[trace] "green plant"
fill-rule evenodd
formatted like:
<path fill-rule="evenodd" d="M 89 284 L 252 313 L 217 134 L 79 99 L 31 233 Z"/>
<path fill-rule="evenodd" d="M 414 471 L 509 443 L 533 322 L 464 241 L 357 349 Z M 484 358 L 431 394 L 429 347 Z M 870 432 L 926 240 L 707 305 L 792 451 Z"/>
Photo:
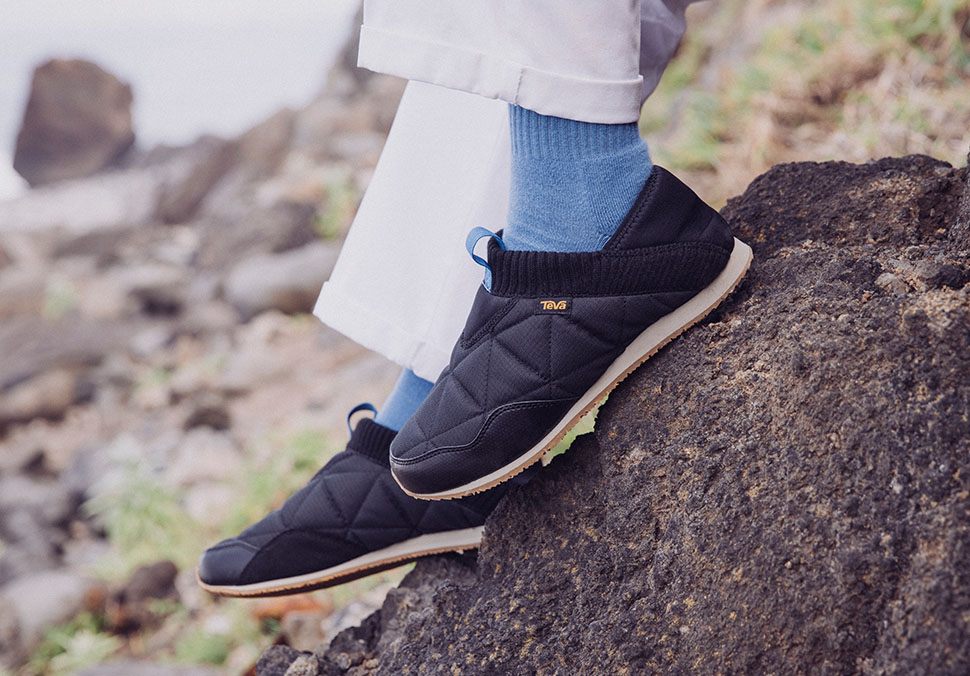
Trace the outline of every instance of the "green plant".
<path fill-rule="evenodd" d="M 80 614 L 70 621 L 47 630 L 42 641 L 35 650 L 28 663 L 28 669 L 34 673 L 46 676 L 58 676 L 70 674 L 81 669 L 101 662 L 115 653 L 122 647 L 122 641 L 114 636 L 102 633 L 103 619 L 99 616 L 86 612 Z"/>
<path fill-rule="evenodd" d="M 608 400 L 608 395 L 604 399 L 579 420 L 580 421 L 569 430 L 562 440 L 543 456 L 542 461 L 543 465 L 547 465 L 556 457 L 566 452 L 575 440 L 580 436 L 594 431 L 595 427 L 595 423 L 600 407 Z"/>
<path fill-rule="evenodd" d="M 325 181 L 326 199 L 322 208 L 317 214 L 314 221 L 314 228 L 319 237 L 323 239 L 335 239 L 341 237 L 348 228 L 356 210 L 360 197 L 351 176 L 345 172 L 336 172 Z"/>
<path fill-rule="evenodd" d="M 172 369 L 156 366 L 142 370 L 135 382 L 135 386 L 136 390 L 148 389 L 164 385 L 171 380 Z"/>
<path fill-rule="evenodd" d="M 122 647 L 123 643 L 118 637 L 106 634 L 85 631 L 81 631 L 72 636 L 66 645 L 63 653 L 57 655 L 50 660 L 48 673 L 52 676 L 67 676 L 87 667 L 96 665 L 104 661 Z"/>
<path fill-rule="evenodd" d="M 203 664 L 222 665 L 226 660 L 232 647 L 229 636 L 222 634 L 215 634 L 198 631 L 191 631 L 180 638 L 177 642 L 174 649 L 176 661 L 187 664 Z"/>
<path fill-rule="evenodd" d="M 172 559 L 180 569 L 193 566 L 201 545 L 203 535 L 200 527 L 186 512 L 180 503 L 180 494 L 164 485 L 157 476 L 147 470 L 136 460 L 131 460 L 124 468 L 121 479 L 113 486 L 107 487 L 83 505 L 86 512 L 101 519 L 116 555 L 102 559 L 100 572 L 107 577 L 116 578 L 126 576 L 137 567 L 163 559 Z"/>
<path fill-rule="evenodd" d="M 77 294 L 73 284 L 68 280 L 60 278 L 53 278 L 48 283 L 45 289 L 42 312 L 43 316 L 49 319 L 59 319 L 77 306 L 78 300 Z"/>

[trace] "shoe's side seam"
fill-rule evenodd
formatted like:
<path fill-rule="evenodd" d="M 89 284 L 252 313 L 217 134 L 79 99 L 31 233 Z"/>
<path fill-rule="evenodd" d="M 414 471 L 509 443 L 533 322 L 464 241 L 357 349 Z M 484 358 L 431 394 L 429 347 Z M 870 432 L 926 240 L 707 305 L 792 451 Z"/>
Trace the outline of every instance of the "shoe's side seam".
<path fill-rule="evenodd" d="M 345 535 L 346 540 L 351 541 L 367 550 L 371 549 L 361 539 L 357 532 L 360 527 L 356 521 L 360 514 L 360 508 L 368 502 L 377 485 L 383 482 L 377 481 L 370 485 L 366 494 L 358 506 L 357 512 L 351 520 Z"/>
<path fill-rule="evenodd" d="M 493 347 L 493 343 L 489 342 L 487 347 L 486 360 L 486 365 L 484 381 L 485 411 L 489 410 L 490 406 L 489 400 L 490 384 L 491 367 Z"/>
<path fill-rule="evenodd" d="M 467 349 L 473 346 L 494 328 L 501 320 L 515 306 L 515 299 L 509 299 L 507 303 L 493 314 L 489 319 L 474 335 L 467 339 L 463 334 L 459 340 L 459 344 L 462 349 Z"/>
<path fill-rule="evenodd" d="M 648 177 L 642 190 L 635 200 L 633 207 L 623 220 L 615 233 L 607 242 L 605 247 L 622 246 L 628 238 L 633 225 L 641 221 L 643 212 L 652 201 L 658 183 L 664 170 L 660 167 L 654 165 Z"/>
<path fill-rule="evenodd" d="M 547 350 L 547 375 L 545 379 L 547 383 L 547 390 L 546 394 L 547 398 L 552 399 L 553 397 L 552 391 L 553 375 L 552 340 L 552 322 L 554 315 L 546 315 L 545 319 L 547 330 L 546 346 Z"/>
<path fill-rule="evenodd" d="M 495 337 L 494 343 L 500 346 L 504 351 L 507 354 L 523 367 L 541 380 L 544 380 L 544 374 L 531 365 L 521 357 L 514 352 L 508 345 L 499 340 L 500 334 Z"/>
<path fill-rule="evenodd" d="M 421 533 L 420 529 L 418 528 L 418 524 L 411 519 L 399 501 L 393 490 L 383 481 L 379 481 L 382 490 L 386 497 L 392 504 L 396 512 L 403 522 L 408 524 L 412 533 Z"/>
<path fill-rule="evenodd" d="M 624 342 L 627 342 L 626 330 L 627 316 L 628 306 L 627 308 L 628 296 L 623 296 L 621 304 L 620 321 L 620 325 L 619 334 Z"/>
<path fill-rule="evenodd" d="M 332 508 L 340 519 L 343 528 L 345 529 L 349 528 L 350 524 L 336 500 L 330 492 L 328 483 L 324 481 L 322 486 L 324 494 Z"/>

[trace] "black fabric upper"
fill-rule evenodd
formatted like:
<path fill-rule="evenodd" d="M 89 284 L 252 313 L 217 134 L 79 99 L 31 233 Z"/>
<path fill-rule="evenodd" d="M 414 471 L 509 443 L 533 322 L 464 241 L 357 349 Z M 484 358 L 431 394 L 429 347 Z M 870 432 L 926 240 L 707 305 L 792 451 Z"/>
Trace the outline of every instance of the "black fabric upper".
<path fill-rule="evenodd" d="M 358 422 L 347 448 L 332 458 L 303 488 L 288 499 L 284 505 L 241 533 L 206 550 L 199 562 L 199 578 L 209 585 L 242 585 L 279 579 L 323 570 L 365 554 L 420 535 L 480 526 L 506 491 L 501 488 L 458 501 L 432 502 L 417 500 L 404 493 L 391 476 L 387 451 L 396 432 L 365 418 Z"/>
<path fill-rule="evenodd" d="M 391 464 L 396 478 L 413 493 L 426 494 L 447 491 L 480 478 L 508 464 L 538 443 L 600 376 L 636 336 L 712 282 L 728 262 L 735 241 L 727 223 L 673 175 L 656 166 L 626 218 L 602 251 L 583 253 L 525 252 L 489 247 L 488 261 L 492 271 L 492 292 L 480 288 L 451 359 L 423 404 L 391 444 Z"/>

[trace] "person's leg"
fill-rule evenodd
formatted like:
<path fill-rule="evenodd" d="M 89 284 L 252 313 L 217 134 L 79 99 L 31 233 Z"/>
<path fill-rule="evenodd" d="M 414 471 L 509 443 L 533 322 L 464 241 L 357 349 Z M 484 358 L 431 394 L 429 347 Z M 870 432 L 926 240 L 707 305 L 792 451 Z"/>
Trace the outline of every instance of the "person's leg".
<path fill-rule="evenodd" d="M 425 499 L 450 498 L 484 490 L 516 475 L 547 452 L 583 414 L 661 346 L 712 310 L 738 283 L 750 261 L 750 249 L 735 242 L 727 222 L 666 170 L 652 166 L 636 130 L 641 90 L 639 37 L 642 25 L 639 1 L 621 0 L 582 6 L 548 0 L 516 0 L 500 3 L 444 3 L 427 0 L 367 0 L 359 61 L 366 66 L 512 103 L 511 191 L 509 219 L 502 237 L 493 234 L 486 259 L 475 258 L 489 269 L 446 370 L 390 447 L 393 475 L 409 494 Z M 663 2 L 673 18 L 685 3 Z M 470 251 L 483 230 L 476 228 L 468 240 Z"/>
<path fill-rule="evenodd" d="M 481 273 L 465 258 L 460 242 L 470 226 L 485 223 L 497 230 L 504 226 L 509 200 L 509 138 L 507 106 L 501 102 L 412 81 L 408 87 L 380 161 L 330 280 L 323 290 L 314 313 L 332 327 L 408 369 L 379 415 L 388 425 L 364 420 L 355 427 L 347 447 L 281 508 L 239 535 L 208 549 L 200 560 L 199 577 L 205 587 L 216 593 L 235 595 L 294 593 L 355 578 L 392 561 L 400 562 L 443 549 L 475 547 L 481 536 L 481 524 L 505 490 L 503 486 L 466 502 L 432 503 L 409 498 L 391 479 L 388 451 L 395 429 L 427 387 L 421 380 L 435 378 L 445 365 L 481 283 Z M 653 89 L 683 30 L 683 0 L 643 0 L 642 31 L 663 37 L 644 46 L 641 58 L 644 97 Z M 611 85 L 590 98 L 616 100 L 619 89 Z M 408 0 L 394 0 L 387 6 L 415 10 Z M 294 528 L 306 535 L 300 541 L 286 535 Z M 346 514 L 352 514 L 354 529 L 347 530 Z M 473 12 L 475 3 L 463 4 Z"/>
<path fill-rule="evenodd" d="M 461 253 L 460 240 L 471 225 L 484 223 L 500 230 L 509 211 L 509 117 L 505 103 L 419 83 L 410 83 L 382 157 L 330 280 L 323 288 L 315 312 L 319 318 L 356 341 L 403 365 L 406 369 L 376 421 L 361 421 L 353 431 L 348 446 L 282 507 L 240 534 L 207 550 L 200 561 L 199 578 L 214 593 L 237 595 L 296 592 L 352 579 L 400 558 L 412 558 L 441 550 L 476 546 L 481 536 L 481 524 L 505 490 L 501 487 L 472 500 L 437 504 L 411 499 L 391 480 L 388 449 L 395 432 L 448 360 L 448 353 L 458 337 L 482 277 Z M 597 89 L 586 101 L 629 99 L 629 82 Z M 677 34 L 676 11 L 658 21 L 644 12 L 643 26 L 668 26 L 667 34 Z M 667 46 L 646 61 L 659 74 L 677 42 L 666 40 Z M 530 73 L 533 100 L 542 93 L 541 79 Z M 408 1 L 396 0 L 387 7 L 414 8 Z M 647 4 L 674 5 L 676 0 L 647 0 Z M 645 96 L 653 86 L 647 78 L 642 91 Z M 303 539 L 293 540 L 292 532 L 305 533 Z M 352 515 L 353 529 L 347 530 L 347 515 Z"/>
<path fill-rule="evenodd" d="M 509 186 L 509 140 L 507 104 L 414 81 L 407 86 L 377 166 L 341 250 L 340 257 L 315 306 L 314 315 L 331 328 L 428 381 L 434 381 L 445 367 L 481 280 L 481 271 L 468 260 L 463 244 L 468 228 L 482 223 L 499 230 L 507 219 Z"/>
<path fill-rule="evenodd" d="M 511 185 L 509 219 L 502 238 L 510 250 L 572 252 L 600 250 L 619 225 L 647 180 L 652 166 L 646 144 L 640 136 L 636 123 L 607 124 L 591 123 L 544 115 L 510 104 L 511 154 Z"/>
<path fill-rule="evenodd" d="M 513 103 L 544 115 L 608 124 L 637 122 L 643 88 L 640 66 L 641 1 L 637 0 L 602 0 L 596 3 L 571 3 L 558 0 L 480 0 L 474 3 L 457 0 L 365 0 L 358 64 L 369 69 Z"/>
<path fill-rule="evenodd" d="M 419 377 L 410 369 L 404 369 L 398 379 L 392 391 L 375 416 L 375 422 L 398 432 L 414 413 L 425 399 L 433 386 L 433 382 Z"/>
<path fill-rule="evenodd" d="M 505 102 L 415 80 L 409 83 L 375 173 L 371 180 L 342 250 L 335 270 L 323 288 L 313 314 L 336 330 L 424 378 L 434 381 L 448 362 L 482 280 L 480 269 L 470 264 L 462 244 L 468 231 L 478 225 L 495 231 L 506 229 L 510 203 L 509 107 Z M 598 29 L 611 36 L 605 44 L 590 37 L 587 28 L 597 31 L 597 20 L 583 21 L 572 27 L 569 20 L 556 18 L 559 8 L 567 3 L 533 1 L 539 16 L 550 17 L 541 27 L 546 36 L 525 41 L 540 46 L 560 42 L 567 47 L 525 67 L 533 101 L 562 93 L 568 97 L 571 88 L 538 85 L 535 77 L 545 68 L 556 74 L 555 82 L 570 81 L 578 56 L 589 52 L 600 61 L 589 78 L 584 72 L 575 78 L 593 87 L 595 101 L 612 107 L 597 114 L 612 122 L 634 123 L 640 105 L 653 90 L 684 32 L 684 8 L 695 0 L 642 0 L 638 19 L 634 4 L 625 0 L 619 10 L 611 5 L 598 5 L 593 19 L 621 16 L 635 31 L 606 24 Z M 441 2 L 440 0 L 366 0 L 361 66 L 393 73 L 430 59 L 438 70 L 423 79 L 459 78 L 477 93 L 510 67 L 496 62 L 492 52 L 498 43 L 499 63 L 516 59 L 504 46 L 514 37 L 505 34 L 498 38 L 494 19 L 483 17 L 483 12 L 494 10 L 494 3 Z M 470 61 L 482 65 L 476 72 L 482 83 L 464 73 Z M 636 82 L 637 60 L 643 83 L 638 87 L 615 82 L 617 80 Z M 449 60 L 456 44 L 467 57 Z M 635 25 L 642 35 L 637 58 Z M 625 63 L 623 72 L 610 70 L 616 63 Z M 555 100 L 560 116 L 567 102 Z M 617 53 L 629 51 L 634 44 L 632 60 Z M 541 109 L 540 114 L 555 116 L 555 110 Z M 458 18 L 441 13 L 460 10 Z M 587 80 L 602 80 L 604 85 L 590 85 Z"/>

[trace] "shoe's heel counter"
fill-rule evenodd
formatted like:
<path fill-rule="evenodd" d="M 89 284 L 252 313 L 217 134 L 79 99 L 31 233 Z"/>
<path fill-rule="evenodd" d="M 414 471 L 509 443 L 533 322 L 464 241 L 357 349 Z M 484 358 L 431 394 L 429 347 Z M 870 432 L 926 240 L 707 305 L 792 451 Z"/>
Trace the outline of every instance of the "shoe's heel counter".
<path fill-rule="evenodd" d="M 717 211 L 705 204 L 703 205 L 709 213 L 706 226 L 699 231 L 698 236 L 698 241 L 710 242 L 721 247 L 729 253 L 733 250 L 735 239 L 731 226 Z"/>
<path fill-rule="evenodd" d="M 655 165 L 645 186 L 624 222 L 617 231 L 617 235 L 609 241 L 604 249 L 635 248 L 675 243 L 703 242 L 720 246 L 728 252 L 732 251 L 734 238 L 730 227 L 726 220 L 696 195 L 693 190 L 664 168 Z"/>

